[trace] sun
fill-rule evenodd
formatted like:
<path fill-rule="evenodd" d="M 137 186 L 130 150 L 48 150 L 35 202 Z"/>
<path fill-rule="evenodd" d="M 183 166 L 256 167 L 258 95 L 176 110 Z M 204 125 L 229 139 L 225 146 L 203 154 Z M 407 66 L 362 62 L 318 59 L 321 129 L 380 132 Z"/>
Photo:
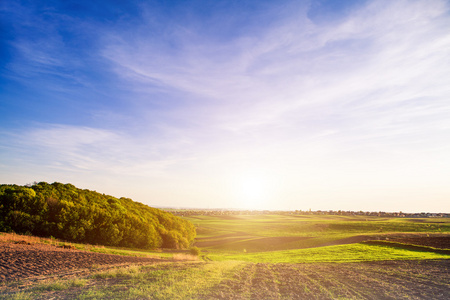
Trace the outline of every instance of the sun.
<path fill-rule="evenodd" d="M 262 209 L 264 203 L 267 198 L 268 189 L 266 180 L 262 176 L 252 175 L 245 175 L 247 176 L 242 176 L 236 181 L 235 190 L 235 197 L 238 202 L 238 206 L 242 208 L 255 210 Z"/>
<path fill-rule="evenodd" d="M 254 199 L 256 200 L 260 198 L 264 195 L 264 185 L 262 181 L 260 179 L 256 178 L 245 178 L 240 182 L 242 196 L 250 200 Z"/>

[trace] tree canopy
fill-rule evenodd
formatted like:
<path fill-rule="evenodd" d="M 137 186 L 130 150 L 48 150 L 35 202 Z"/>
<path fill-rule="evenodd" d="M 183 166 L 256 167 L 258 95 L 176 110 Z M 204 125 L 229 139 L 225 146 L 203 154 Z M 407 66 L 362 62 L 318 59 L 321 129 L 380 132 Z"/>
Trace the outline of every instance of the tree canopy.
<path fill-rule="evenodd" d="M 41 182 L 30 186 L 8 185 L 0 185 L 0 231 L 26 234 L 27 233 L 44 237 L 51 236 L 69 241 L 85 243 L 149 249 L 158 248 L 188 248 L 192 243 L 196 234 L 194 225 L 188 221 L 175 216 L 170 213 L 151 207 L 124 197 L 118 198 L 85 189 L 80 189 L 71 184 Z"/>

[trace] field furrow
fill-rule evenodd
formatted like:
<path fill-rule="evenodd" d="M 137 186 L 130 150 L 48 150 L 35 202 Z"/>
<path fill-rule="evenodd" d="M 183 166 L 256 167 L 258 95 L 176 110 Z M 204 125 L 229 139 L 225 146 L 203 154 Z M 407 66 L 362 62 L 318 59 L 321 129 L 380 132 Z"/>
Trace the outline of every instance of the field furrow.
<path fill-rule="evenodd" d="M 229 299 L 447 299 L 450 293 L 449 276 L 448 272 L 450 261 L 443 261 L 428 261 L 424 262 L 410 261 L 367 263 L 329 264 L 249 264 L 236 275 L 234 279 L 221 282 L 218 288 L 206 298 Z M 419 279 L 416 275 L 410 278 L 406 275 L 413 272 L 422 275 Z"/>

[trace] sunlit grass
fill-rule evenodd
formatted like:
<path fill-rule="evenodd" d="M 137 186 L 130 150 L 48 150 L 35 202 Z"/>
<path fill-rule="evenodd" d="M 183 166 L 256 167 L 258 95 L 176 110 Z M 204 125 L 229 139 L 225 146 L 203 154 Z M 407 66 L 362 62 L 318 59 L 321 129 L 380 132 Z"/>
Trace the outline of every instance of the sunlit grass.
<path fill-rule="evenodd" d="M 253 216 L 238 216 L 228 219 L 221 216 L 210 216 L 188 217 L 186 218 L 195 224 L 199 230 L 198 235 L 199 238 L 210 237 L 236 232 L 243 232 L 260 236 L 267 236 L 271 237 L 282 236 L 290 236 L 309 235 L 313 234 L 317 236 L 333 234 L 341 234 L 393 232 L 450 232 L 450 220 L 444 219 L 414 219 L 384 218 L 360 216 L 355 217 L 341 216 L 297 216 L 275 215 Z"/>
<path fill-rule="evenodd" d="M 80 295 L 79 299 L 98 299 L 101 294 L 101 298 L 139 299 L 191 299 L 196 298 L 207 292 L 222 280 L 232 276 L 238 270 L 243 266 L 241 262 L 236 262 L 224 261 L 225 262 L 196 263 L 172 264 L 165 268 L 150 266 L 123 268 L 97 273 L 93 278 L 111 278 L 122 279 L 121 283 L 113 286 L 104 287 L 98 286 L 93 290 L 92 289 Z"/>
<path fill-rule="evenodd" d="M 128 256 L 145 257 L 171 258 L 172 258 L 174 254 L 172 253 L 163 252 L 159 251 L 149 251 L 151 250 L 146 251 L 139 249 L 121 249 L 109 247 L 96 247 L 89 250 L 92 252 L 109 254 L 120 255 Z"/>
<path fill-rule="evenodd" d="M 84 286 L 87 282 L 87 280 L 86 279 L 78 278 L 73 278 L 75 279 L 63 280 L 59 280 L 47 282 L 42 283 L 36 286 L 35 286 L 33 290 L 38 291 L 57 291 L 64 290 L 68 289 L 72 287 L 80 287 Z"/>
<path fill-rule="evenodd" d="M 28 235 L 24 235 L 12 233 L 0 232 L 0 242 L 13 242 L 11 243 L 24 242 L 30 244 L 42 244 L 51 245 L 59 247 L 69 246 L 74 248 L 78 250 L 109 254 L 129 256 L 144 257 L 167 258 L 173 258 L 174 253 L 166 252 L 159 250 L 152 250 L 132 249 L 94 245 L 84 244 L 69 242 L 62 241 L 54 238 L 45 238 Z"/>
<path fill-rule="evenodd" d="M 415 234 L 450 234 L 450 219 L 429 218 L 421 219 L 393 218 L 369 216 L 297 215 L 241 215 L 219 216 L 195 216 L 187 217 L 197 228 L 197 241 L 208 242 L 204 248 L 215 251 L 228 252 L 248 250 L 255 252 L 271 250 L 282 250 L 322 246 L 343 239 L 361 235 L 375 237 L 392 234 L 406 233 Z M 298 237 L 303 239 L 270 245 L 272 249 L 258 248 L 257 240 L 265 237 Z"/>
<path fill-rule="evenodd" d="M 17 300 L 29 300 L 34 299 L 34 294 L 29 292 L 17 292 L 17 293 L 9 295 L 0 295 L 0 299 Z"/>
<path fill-rule="evenodd" d="M 264 252 L 254 253 L 228 254 L 216 254 L 212 253 L 208 257 L 215 261 L 223 261 L 230 260 L 267 263 L 307 263 L 330 262 L 334 262 L 338 263 L 345 262 L 377 261 L 392 260 L 412 260 L 435 259 L 450 259 L 450 255 L 432 252 L 403 249 L 397 247 L 377 245 L 359 244 L 342 245 L 303 249 Z"/>

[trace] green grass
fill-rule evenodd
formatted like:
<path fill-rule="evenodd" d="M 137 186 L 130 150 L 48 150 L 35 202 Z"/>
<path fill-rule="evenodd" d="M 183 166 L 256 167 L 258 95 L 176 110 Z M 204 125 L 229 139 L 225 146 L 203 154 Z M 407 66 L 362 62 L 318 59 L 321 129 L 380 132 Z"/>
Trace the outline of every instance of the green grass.
<path fill-rule="evenodd" d="M 252 253 L 232 254 L 211 254 L 207 257 L 214 261 L 225 261 L 229 260 L 238 261 L 244 261 L 258 263 L 307 263 L 334 262 L 338 263 L 347 262 L 375 261 L 394 260 L 412 260 L 435 259 L 450 259 L 450 254 L 441 254 L 430 251 L 409 250 L 387 245 L 372 245 L 358 243 L 360 244 L 352 244 L 292 250 Z"/>
<path fill-rule="evenodd" d="M 0 299 L 17 300 L 29 300 L 34 299 L 33 293 L 27 292 L 20 292 L 10 295 L 0 295 Z"/>
<path fill-rule="evenodd" d="M 117 268 L 111 269 L 106 271 L 98 272 L 92 275 L 93 278 L 116 278 L 120 277 L 125 278 L 136 276 L 134 275 L 141 273 L 141 268 L 138 266 L 133 265 L 125 268 Z"/>
<path fill-rule="evenodd" d="M 128 249 L 109 247 L 96 247 L 89 250 L 92 252 L 119 255 L 129 256 L 146 257 L 171 258 L 173 257 L 173 253 L 170 253 L 158 251 L 145 250 L 139 249 Z"/>
<path fill-rule="evenodd" d="M 40 284 L 29 288 L 26 292 L 20 292 L 6 296 L 0 296 L 0 299 L 45 299 L 69 293 L 77 299 L 191 299 L 200 298 L 208 293 L 223 280 L 230 278 L 237 272 L 244 267 L 245 263 L 233 261 L 225 261 L 221 262 L 187 262 L 177 263 L 169 262 L 157 265 L 120 267 L 101 272 L 97 272 L 88 278 L 82 279 L 59 280 Z"/>
<path fill-rule="evenodd" d="M 140 267 L 121 268 L 114 271 L 109 271 L 102 273 L 97 273 L 94 278 L 113 278 L 117 281 L 113 286 L 97 286 L 80 295 L 78 299 L 177 299 L 192 299 L 200 296 L 224 279 L 230 277 L 243 266 L 242 262 L 224 261 L 225 262 L 195 263 L 171 264 L 166 268 L 150 266 Z"/>
<path fill-rule="evenodd" d="M 234 216 L 230 219 L 219 216 L 206 216 L 188 217 L 186 218 L 195 224 L 198 229 L 198 237 L 208 237 L 213 238 L 218 235 L 239 232 L 249 233 L 254 235 L 274 237 L 279 236 L 295 236 L 316 235 L 320 236 L 334 234 L 362 234 L 386 232 L 450 232 L 450 220 L 446 219 L 412 219 L 386 218 L 359 216 L 298 216 L 274 215 L 250 216 Z"/>
<path fill-rule="evenodd" d="M 57 291 L 64 290 L 68 289 L 72 287 L 81 287 L 85 285 L 86 285 L 87 281 L 86 279 L 76 278 L 75 279 L 63 280 L 59 280 L 47 283 L 43 283 L 36 286 L 35 286 L 33 290 L 38 291 Z"/>
<path fill-rule="evenodd" d="M 68 288 L 68 284 L 66 284 L 66 282 L 59 281 L 55 281 L 55 282 L 44 284 L 42 284 L 36 287 L 35 290 L 40 291 L 55 291 L 64 290 Z"/>
<path fill-rule="evenodd" d="M 361 235 L 376 237 L 399 233 L 426 233 L 430 234 L 441 233 L 450 234 L 450 220 L 437 218 L 413 219 L 358 216 L 298 215 L 236 215 L 234 216 L 193 216 L 187 217 L 197 228 L 197 236 L 198 246 L 204 249 L 212 251 L 220 251 L 226 253 L 241 252 L 245 249 L 249 252 L 257 252 L 271 250 L 282 250 L 304 248 L 322 246 L 338 240 Z M 261 239 L 271 237 L 298 237 L 298 240 L 276 241 L 265 248 Z"/>
<path fill-rule="evenodd" d="M 383 245 L 349 244 L 330 246 L 344 239 L 352 239 L 358 236 L 365 236 L 369 239 L 383 238 L 406 233 L 414 235 L 425 234 L 450 234 L 450 220 L 434 218 L 413 219 L 359 216 L 309 215 L 234 215 L 232 216 L 191 216 L 186 218 L 196 225 L 198 232 L 197 245 L 208 252 L 207 257 L 215 261 L 233 260 L 255 262 L 280 263 L 348 262 L 390 260 L 439 259 L 450 259 L 449 255 L 445 253 L 439 253 L 430 248 L 416 249 L 409 249 L 388 243 Z"/>

